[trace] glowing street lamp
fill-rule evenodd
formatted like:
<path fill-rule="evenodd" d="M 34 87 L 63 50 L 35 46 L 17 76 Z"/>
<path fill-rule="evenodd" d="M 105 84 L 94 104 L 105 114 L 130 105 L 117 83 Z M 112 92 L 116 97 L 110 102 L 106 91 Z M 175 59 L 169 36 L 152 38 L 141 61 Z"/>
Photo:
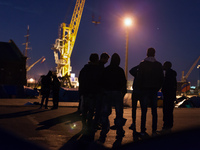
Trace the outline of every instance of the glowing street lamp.
<path fill-rule="evenodd" d="M 35 79 L 31 78 L 26 81 L 29 83 L 34 83 L 35 81 Z"/>
<path fill-rule="evenodd" d="M 131 26 L 132 24 L 132 19 L 130 18 L 125 18 L 124 22 L 125 26 Z"/>
<path fill-rule="evenodd" d="M 125 74 L 127 81 L 128 79 L 128 50 L 129 36 L 129 28 L 132 24 L 132 19 L 130 18 L 125 18 L 124 23 L 126 27 L 126 47 L 125 62 Z"/>

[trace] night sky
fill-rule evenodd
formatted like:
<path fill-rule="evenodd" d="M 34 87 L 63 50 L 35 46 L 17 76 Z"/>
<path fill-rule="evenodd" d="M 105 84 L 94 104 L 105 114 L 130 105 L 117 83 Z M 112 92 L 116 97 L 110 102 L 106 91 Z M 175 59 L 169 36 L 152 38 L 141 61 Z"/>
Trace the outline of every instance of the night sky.
<path fill-rule="evenodd" d="M 152 47 L 156 48 L 156 59 L 162 63 L 166 61 L 171 61 L 173 65 L 172 67 L 177 73 L 177 81 L 181 80 L 182 71 L 188 72 L 190 68 L 200 54 L 200 0 L 86 0 L 86 1 L 74 48 L 72 53 L 71 60 L 72 72 L 78 76 L 80 70 L 88 61 L 90 53 L 98 53 L 99 55 L 103 52 L 107 52 L 110 56 L 116 52 L 121 56 L 121 63 L 120 65 L 123 69 L 125 65 L 125 46 L 126 42 L 125 29 L 123 22 L 124 17 L 128 15 L 134 17 L 134 25 L 130 28 L 129 37 L 129 55 L 128 68 L 129 70 L 140 63 L 146 56 L 147 48 Z M 46 58 L 46 62 L 37 64 L 28 72 L 29 77 L 37 79 L 43 74 L 47 74 L 50 69 L 55 69 L 56 65 L 54 59 L 53 51 L 51 48 L 58 36 L 58 28 L 63 21 L 69 25 L 76 0 L 0 0 L 0 42 L 7 42 L 12 39 L 24 54 L 25 45 L 21 45 L 26 42 L 25 36 L 27 32 L 27 27 L 29 24 L 30 30 L 29 45 L 30 49 L 27 56 L 31 58 L 28 60 L 29 66 L 43 56 Z M 196 66 L 200 64 L 200 60 L 189 76 L 188 80 L 195 86 L 200 75 Z M 101 16 L 101 24 L 96 25 L 92 23 L 92 13 L 97 21 L 99 16 Z M 128 80 L 132 79 L 130 74 Z"/>

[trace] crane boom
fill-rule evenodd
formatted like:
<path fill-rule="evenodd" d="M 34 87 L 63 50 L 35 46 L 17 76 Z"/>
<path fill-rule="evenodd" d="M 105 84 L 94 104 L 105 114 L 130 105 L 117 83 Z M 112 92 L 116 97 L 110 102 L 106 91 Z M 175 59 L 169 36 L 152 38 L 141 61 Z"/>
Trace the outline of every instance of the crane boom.
<path fill-rule="evenodd" d="M 42 57 L 35 62 L 31 65 L 29 67 L 28 66 L 26 70 L 28 71 L 36 64 L 41 60 L 45 57 L 44 56 Z"/>
<path fill-rule="evenodd" d="M 76 38 L 80 22 L 84 6 L 85 2 L 85 0 L 77 0 L 75 6 L 70 24 L 68 25 L 70 26 L 66 26 L 66 23 L 62 23 L 61 26 L 62 35 L 60 38 L 56 39 L 55 44 L 54 44 L 52 49 L 54 50 L 55 63 L 57 64 L 57 75 L 62 77 L 69 76 L 70 76 L 71 69 L 70 62 L 70 58 L 72 53 Z M 60 59 L 59 57 L 60 55 Z"/>
<path fill-rule="evenodd" d="M 195 62 L 193 64 L 185 76 L 184 75 L 184 71 L 182 74 L 182 79 L 180 80 L 185 81 L 186 81 L 188 77 L 196 65 L 200 59 L 200 55 Z"/>

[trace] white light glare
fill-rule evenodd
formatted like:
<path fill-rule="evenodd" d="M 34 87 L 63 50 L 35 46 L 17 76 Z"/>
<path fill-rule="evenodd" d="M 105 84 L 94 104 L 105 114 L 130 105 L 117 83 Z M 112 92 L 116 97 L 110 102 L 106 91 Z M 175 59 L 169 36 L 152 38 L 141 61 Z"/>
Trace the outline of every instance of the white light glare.
<path fill-rule="evenodd" d="M 125 18 L 124 22 L 126 26 L 131 26 L 132 24 L 132 19 L 128 18 Z"/>

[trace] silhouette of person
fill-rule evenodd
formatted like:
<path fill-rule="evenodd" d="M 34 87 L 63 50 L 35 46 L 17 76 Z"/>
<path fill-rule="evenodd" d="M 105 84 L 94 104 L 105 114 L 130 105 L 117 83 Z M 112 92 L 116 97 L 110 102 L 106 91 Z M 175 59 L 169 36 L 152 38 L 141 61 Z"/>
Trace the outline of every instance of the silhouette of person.
<path fill-rule="evenodd" d="M 99 82 L 100 84 L 99 83 L 100 88 L 99 92 L 99 96 L 96 101 L 96 110 L 95 115 L 94 126 L 96 130 L 101 129 L 101 111 L 102 107 L 103 103 L 102 105 L 103 92 L 103 88 L 101 82 Z M 105 65 L 108 61 L 108 59 L 111 57 L 106 53 L 105 52 L 100 55 L 99 65 L 100 73 L 99 71 L 100 75 L 101 77 L 105 68 L 104 64 Z"/>
<path fill-rule="evenodd" d="M 141 102 L 141 112 L 142 110 L 141 119 L 141 136 L 145 136 L 148 134 L 144 131 L 146 131 L 146 116 L 148 104 L 149 101 L 151 105 L 152 117 L 152 136 L 158 135 L 157 134 L 157 93 L 161 87 L 162 85 L 164 76 L 163 71 L 162 64 L 155 59 L 155 49 L 153 48 L 148 48 L 147 53 L 147 57 L 139 64 L 138 75 L 138 84 L 140 89 L 142 93 Z"/>
<path fill-rule="evenodd" d="M 134 131 L 135 133 L 136 131 L 136 114 L 137 104 L 138 100 L 141 100 L 141 91 L 140 91 L 137 78 L 139 65 L 138 65 L 134 67 L 128 72 L 134 77 L 133 86 L 132 84 L 133 89 L 132 94 L 132 123 L 130 127 L 128 128 Z"/>
<path fill-rule="evenodd" d="M 41 94 L 42 96 L 40 109 L 41 108 L 43 107 L 44 100 L 45 102 L 45 109 L 48 109 L 48 100 L 50 93 L 52 81 L 51 75 L 52 77 L 52 73 L 50 70 L 46 76 L 42 76 L 41 83 Z"/>
<path fill-rule="evenodd" d="M 100 67 L 104 69 L 106 67 L 104 65 L 109 61 L 107 60 L 111 57 L 106 53 L 105 52 L 101 54 L 100 57 L 99 63 Z"/>
<path fill-rule="evenodd" d="M 100 73 L 99 72 L 100 69 L 99 68 L 98 61 L 99 63 L 99 58 L 98 54 L 94 53 L 93 52 L 90 56 L 88 64 L 85 65 L 81 70 L 79 74 L 79 93 L 82 98 L 83 96 L 82 103 L 83 107 L 82 114 L 82 118 L 83 130 L 89 133 L 93 132 L 94 127 L 93 126 L 93 119 L 96 101 L 99 96 L 98 94 L 100 89 L 99 84 Z"/>
<path fill-rule="evenodd" d="M 161 90 L 163 94 L 163 120 L 164 124 L 163 125 L 162 132 L 165 133 L 170 132 L 172 127 L 173 127 L 173 115 L 174 105 L 174 101 L 176 101 L 176 98 L 177 82 L 176 78 L 177 74 L 175 70 L 171 69 L 172 65 L 172 63 L 168 61 L 166 61 L 163 65 L 163 69 L 165 72 L 164 81 L 162 86 L 162 90 Z"/>
<path fill-rule="evenodd" d="M 110 65 L 105 68 L 103 73 L 102 80 L 104 91 L 102 113 L 102 129 L 100 133 L 100 137 L 97 141 L 104 143 L 108 132 L 110 127 L 109 116 L 111 114 L 112 110 L 112 105 L 115 107 L 116 117 L 115 121 L 114 121 L 117 128 L 116 135 L 117 133 L 116 139 L 120 139 L 124 136 L 125 132 L 123 129 L 124 124 L 125 124 L 123 116 L 123 98 L 126 92 L 126 82 L 127 82 L 124 71 L 120 66 L 119 68 L 120 62 L 120 56 L 116 53 L 114 53 L 111 58 L 111 60 Z"/>
<path fill-rule="evenodd" d="M 61 87 L 60 81 L 59 81 L 57 76 L 55 75 L 57 74 L 53 74 L 52 76 L 53 78 L 52 85 L 53 99 L 53 105 L 52 109 L 58 109 L 59 97 L 60 85 Z"/>

